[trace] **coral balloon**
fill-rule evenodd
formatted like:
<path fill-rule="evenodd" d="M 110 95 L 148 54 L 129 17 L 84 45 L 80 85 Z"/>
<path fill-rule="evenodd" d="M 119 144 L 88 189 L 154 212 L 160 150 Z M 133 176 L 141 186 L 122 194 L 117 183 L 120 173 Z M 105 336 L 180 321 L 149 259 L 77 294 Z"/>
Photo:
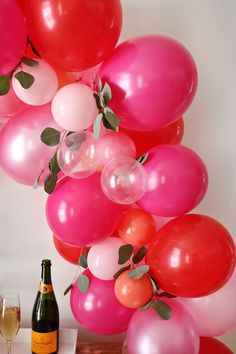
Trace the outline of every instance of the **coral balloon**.
<path fill-rule="evenodd" d="M 87 252 L 88 248 L 82 248 L 78 246 L 72 245 L 64 242 L 54 235 L 53 234 L 53 239 L 54 245 L 59 254 L 67 261 L 73 264 L 78 265 L 78 261 L 79 257 Z"/>
<path fill-rule="evenodd" d="M 152 298 L 153 292 L 153 288 L 149 275 L 145 274 L 139 279 L 128 278 L 129 269 L 120 275 L 116 280 L 115 285 L 115 294 L 120 303 L 125 306 L 131 308 L 136 308 L 140 307 L 144 305 Z"/>
<path fill-rule="evenodd" d="M 190 211 L 200 203 L 206 192 L 208 184 L 208 176 L 206 167 L 198 155 L 193 151 L 186 147 L 178 145 L 164 145 L 153 148 L 149 153 L 148 158 L 143 165 L 148 175 L 147 182 L 147 190 L 143 197 L 138 202 L 139 206 L 148 212 L 159 216 L 172 217 L 184 214 Z"/>
<path fill-rule="evenodd" d="M 137 156 L 144 154 L 152 148 L 159 145 L 166 144 L 179 144 L 182 140 L 184 132 L 184 121 L 182 117 L 174 122 L 160 129 L 152 131 L 147 132 L 143 132 L 128 130 L 121 128 L 121 131 L 125 133 L 132 139 L 135 144 L 137 152 Z"/>
<path fill-rule="evenodd" d="M 71 292 L 70 303 L 72 312 L 76 320 L 85 328 L 93 332 L 106 335 L 119 333 L 126 330 L 131 317 L 134 312 L 134 309 L 129 309 L 120 304 L 115 295 L 114 290 L 114 280 L 106 281 L 100 280 L 95 277 L 87 270 L 83 273 L 89 278 L 90 282 L 88 290 L 84 293 L 81 292 L 78 287 L 76 281 Z"/>
<path fill-rule="evenodd" d="M 54 154 L 56 149 L 42 143 L 40 136 L 41 132 L 47 127 L 52 127 L 58 129 L 58 127 L 52 117 L 51 112 L 50 105 L 44 105 L 46 106 L 34 107 L 30 107 L 19 115 L 9 120 L 2 131 L 0 137 L 0 164 L 5 172 L 14 180 L 20 183 L 28 185 L 33 185 L 36 179 L 43 169 L 47 168 L 48 163 Z"/>
<path fill-rule="evenodd" d="M 209 337 L 222 335 L 236 326 L 236 309 L 234 305 L 236 297 L 236 270 L 226 284 L 217 291 L 207 296 L 189 299 L 190 298 L 178 298 L 178 301 L 186 308 L 193 318 L 197 326 L 198 330 L 200 336 L 205 336 Z"/>
<path fill-rule="evenodd" d="M 154 310 L 150 308 L 144 311 L 136 310 L 135 314 L 132 317 L 127 330 L 127 345 L 129 354 L 177 354 L 199 354 L 199 338 L 194 321 L 185 309 L 174 300 L 165 299 L 165 303 L 166 301 L 172 309 L 172 317 L 167 321 L 160 318 Z"/>
<path fill-rule="evenodd" d="M 119 45 L 108 59 L 102 65 L 98 73 L 102 80 L 110 85 L 112 90 L 112 100 L 109 105 L 114 110 L 121 121 L 121 127 L 131 130 L 140 131 L 149 131 L 159 129 L 167 125 L 181 117 L 188 108 L 194 97 L 197 85 L 197 72 L 195 64 L 192 57 L 185 47 L 173 39 L 163 36 L 154 35 L 152 36 L 145 36 L 129 40 Z"/>
<path fill-rule="evenodd" d="M 118 132 L 107 131 L 100 139 L 97 145 L 96 153 L 97 157 L 98 169 L 101 171 L 108 162 L 115 158 L 124 157 L 136 158 L 136 149 L 134 144 L 130 137 L 124 133 Z"/>
<path fill-rule="evenodd" d="M 24 102 L 30 105 L 36 106 L 43 105 L 51 101 L 58 88 L 58 79 L 55 71 L 45 61 L 37 59 L 38 65 L 32 67 L 22 63 L 20 68 L 15 73 L 22 71 L 26 72 L 34 77 L 34 81 L 32 85 L 28 89 L 24 89 L 14 75 L 12 81 L 14 91 L 19 98 Z"/>
<path fill-rule="evenodd" d="M 151 214 L 148 213 L 141 209 L 134 208 L 136 209 L 129 209 L 125 211 L 121 218 L 117 228 L 118 234 L 121 239 L 126 243 L 131 244 L 136 247 L 144 246 L 149 243 L 155 234 L 156 230 L 155 222 Z"/>
<path fill-rule="evenodd" d="M 30 37 L 37 50 L 44 59 L 53 66 L 58 67 L 66 71 L 80 71 L 92 67 L 101 62 L 108 57 L 115 46 L 119 37 L 122 23 L 122 13 L 120 1 L 116 0 L 109 1 L 105 0 L 49 0 L 45 2 L 44 0 L 29 1 L 23 8 Z"/>
<path fill-rule="evenodd" d="M 0 34 L 1 32 L 0 41 L 1 54 L 0 57 L 0 75 L 5 75 L 9 74 L 20 61 L 23 55 L 25 49 L 26 43 L 26 29 L 23 16 L 20 10 L 18 5 L 15 0 L 5 0 L 0 2 Z"/>
<path fill-rule="evenodd" d="M 101 177 L 101 184 L 103 191 L 108 198 L 116 203 L 121 204 L 130 204 L 134 203 L 141 198 L 144 194 L 146 190 L 146 181 L 147 179 L 146 172 L 142 165 L 134 159 L 126 157 L 121 157 L 112 160 L 106 165 L 102 172 Z"/>
<path fill-rule="evenodd" d="M 70 131 L 81 131 L 88 128 L 93 123 L 96 118 L 98 111 L 95 100 L 93 96 L 93 91 L 88 87 L 82 84 L 76 83 L 72 83 L 61 88 L 56 94 L 53 99 L 52 104 L 52 113 L 56 122 L 64 129 Z"/>
<path fill-rule="evenodd" d="M 119 238 L 115 237 L 110 237 L 92 246 L 88 254 L 87 261 L 90 272 L 97 278 L 103 280 L 113 280 L 114 274 L 129 263 L 122 265 L 118 265 L 119 253 L 119 248 L 125 244 Z"/>
<path fill-rule="evenodd" d="M 123 211 L 123 207 L 110 201 L 103 193 L 100 184 L 100 174 L 95 174 L 87 178 L 81 180 L 73 179 L 68 177 L 61 180 L 52 194 L 48 196 L 46 207 L 46 215 L 48 223 L 53 232 L 64 242 L 83 247 L 89 246 L 110 236 L 116 228 L 120 217 Z"/>
<path fill-rule="evenodd" d="M 16 95 L 11 85 L 9 92 L 7 94 L 0 96 L 0 117 L 12 117 L 20 113 L 26 109 L 27 107 L 27 105 L 20 100 Z"/>
<path fill-rule="evenodd" d="M 235 266 L 235 250 L 234 241 L 224 226 L 214 219 L 207 216 L 196 214 L 188 214 L 173 219 L 161 228 L 150 243 L 146 257 L 146 262 L 150 267 L 150 273 L 157 282 L 161 289 L 177 296 L 188 297 L 200 297 L 215 292 L 225 284 L 232 274 Z"/>
<path fill-rule="evenodd" d="M 221 342 L 214 338 L 207 338 L 201 337 L 200 340 L 200 349 L 199 354 L 233 354 L 233 352 Z"/>

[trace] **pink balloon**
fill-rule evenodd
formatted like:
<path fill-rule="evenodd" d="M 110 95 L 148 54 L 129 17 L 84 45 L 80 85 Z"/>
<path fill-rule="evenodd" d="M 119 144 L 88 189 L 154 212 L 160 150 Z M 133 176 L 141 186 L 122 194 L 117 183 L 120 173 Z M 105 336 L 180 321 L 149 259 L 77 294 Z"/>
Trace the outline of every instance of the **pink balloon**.
<path fill-rule="evenodd" d="M 50 147 L 41 142 L 40 136 L 41 132 L 47 127 L 51 127 L 58 128 L 53 119 L 51 114 L 50 105 L 38 107 L 30 107 L 25 111 L 14 118 L 9 120 L 3 129 L 0 136 L 0 163 L 3 169 L 11 178 L 20 183 L 28 185 L 33 185 L 40 172 L 45 168 L 55 152 L 55 148 Z"/>
<path fill-rule="evenodd" d="M 199 338 L 194 321 L 184 307 L 179 304 L 174 300 L 165 298 L 165 301 L 172 307 L 172 317 L 168 320 L 164 320 L 160 318 L 154 310 L 150 308 L 144 311 L 137 310 L 132 317 L 127 330 L 127 345 L 129 354 L 199 354 Z"/>
<path fill-rule="evenodd" d="M 188 212 L 198 205 L 203 198 L 206 192 L 208 184 L 208 177 L 207 170 L 203 162 L 197 154 L 189 148 L 179 145 L 161 145 L 150 150 L 147 161 L 143 165 L 148 175 L 147 187 L 147 191 L 142 198 L 138 201 L 138 205 L 145 210 L 151 213 L 159 216 L 170 217 L 178 216 Z"/>
<path fill-rule="evenodd" d="M 92 125 L 96 118 L 98 111 L 96 104 L 95 98 L 93 96 L 93 91 L 89 87 L 79 83 L 72 83 L 61 88 L 56 94 L 52 102 L 52 113 L 56 122 L 63 128 L 70 131 L 81 131 L 87 128 Z"/>
<path fill-rule="evenodd" d="M 15 72 L 19 72 L 22 70 L 30 74 L 34 77 L 34 81 L 30 88 L 24 89 L 19 82 L 14 76 L 12 80 L 13 88 L 17 96 L 24 102 L 30 105 L 36 106 L 43 105 L 51 101 L 58 88 L 58 80 L 57 75 L 53 68 L 46 63 L 45 61 L 37 59 L 39 64 L 33 67 L 26 65 L 22 63 L 20 68 Z"/>
<path fill-rule="evenodd" d="M 121 157 L 125 157 L 136 158 L 136 150 L 135 145 L 131 138 L 127 135 L 123 133 L 119 132 L 108 131 L 99 139 L 96 149 L 96 158 L 98 166 L 98 170 L 101 171 L 106 164 L 115 158 Z"/>
<path fill-rule="evenodd" d="M 48 223 L 54 234 L 64 242 L 82 247 L 91 245 L 106 238 L 111 235 L 116 228 L 120 217 L 123 211 L 123 207 L 108 200 L 102 191 L 100 184 L 100 175 L 97 173 L 87 178 L 81 180 L 69 178 L 65 178 L 59 183 L 54 191 L 48 198 L 46 208 L 46 215 Z"/>
<path fill-rule="evenodd" d="M 218 291 L 207 296 L 196 298 L 177 298 L 178 302 L 182 304 L 188 311 L 192 316 L 197 326 L 198 332 L 200 336 L 208 336 L 210 337 L 222 335 L 236 326 L 236 308 L 235 304 L 236 294 L 236 271 L 234 271 L 233 275 L 227 283 L 220 289 Z"/>
<path fill-rule="evenodd" d="M 121 44 L 116 48 L 111 56 L 103 64 L 98 73 L 103 82 L 107 82 L 111 86 L 112 92 L 112 100 L 109 105 L 121 120 L 121 126 L 130 130 L 143 131 L 149 131 L 158 129 L 176 120 L 184 114 L 193 100 L 197 86 L 197 71 L 193 59 L 187 49 L 178 42 L 170 38 L 163 36 L 153 35 L 132 39 Z"/>
<path fill-rule="evenodd" d="M 87 260 L 89 269 L 92 274 L 99 279 L 104 280 L 113 280 L 114 274 L 122 268 L 131 262 L 127 262 L 121 265 L 118 264 L 119 256 L 119 248 L 125 244 L 123 241 L 116 237 L 110 237 L 98 243 L 91 247 L 89 251 Z"/>
<path fill-rule="evenodd" d="M 125 330 L 134 311 L 135 310 L 122 306 L 116 298 L 114 291 L 115 280 L 106 281 L 100 280 L 95 277 L 87 270 L 83 273 L 89 278 L 90 282 L 88 290 L 84 293 L 80 291 L 77 285 L 77 281 L 74 283 L 70 298 L 70 303 L 72 312 L 76 320 L 85 328 L 93 332 L 106 335 L 119 333 Z"/>
<path fill-rule="evenodd" d="M 26 109 L 27 107 L 27 105 L 20 100 L 16 95 L 11 85 L 10 89 L 8 93 L 2 96 L 0 96 L 0 117 L 12 117 L 20 113 Z"/>
<path fill-rule="evenodd" d="M 0 75 L 5 75 L 9 74 L 20 61 L 21 57 L 23 56 L 26 44 L 26 29 L 23 16 L 18 5 L 15 0 L 1 0 L 0 3 L 0 46 L 1 50 L 0 59 Z"/>

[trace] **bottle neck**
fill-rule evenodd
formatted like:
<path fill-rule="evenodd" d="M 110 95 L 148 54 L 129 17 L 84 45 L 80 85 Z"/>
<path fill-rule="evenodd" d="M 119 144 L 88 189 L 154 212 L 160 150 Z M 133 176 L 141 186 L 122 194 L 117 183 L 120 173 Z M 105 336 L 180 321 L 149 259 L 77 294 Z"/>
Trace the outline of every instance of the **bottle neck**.
<path fill-rule="evenodd" d="M 41 281 L 41 283 L 46 284 L 52 284 L 51 275 L 51 265 L 47 264 L 48 265 L 42 264 Z"/>

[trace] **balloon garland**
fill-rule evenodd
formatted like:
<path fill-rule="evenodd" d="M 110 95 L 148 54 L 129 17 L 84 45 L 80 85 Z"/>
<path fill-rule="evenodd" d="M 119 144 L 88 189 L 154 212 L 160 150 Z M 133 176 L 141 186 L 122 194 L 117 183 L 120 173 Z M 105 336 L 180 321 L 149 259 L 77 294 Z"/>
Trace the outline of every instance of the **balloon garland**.
<path fill-rule="evenodd" d="M 210 337 L 222 334 L 236 326 L 236 313 L 231 306 L 236 295 L 235 278 L 235 246 L 232 237 L 223 225 L 209 216 L 188 213 L 201 202 L 207 192 L 208 178 L 206 166 L 199 156 L 189 148 L 180 145 L 184 130 L 183 116 L 193 100 L 197 87 L 197 70 L 192 56 L 182 44 L 168 37 L 157 35 L 139 37 L 123 42 L 115 48 L 121 31 L 122 13 L 120 1 L 92 0 L 63 0 L 45 1 L 6 0 L 0 4 L 1 49 L 4 55 L 0 55 L 0 117 L 5 125 L 0 134 L 0 163 L 4 171 L 17 182 L 38 187 L 44 184 L 44 190 L 49 194 L 46 205 L 46 217 L 53 234 L 54 247 L 66 261 L 79 265 L 80 271 L 75 281 L 69 286 L 71 311 L 78 322 L 88 330 L 102 334 L 114 334 L 127 330 L 127 353 L 132 354 L 160 353 L 165 354 L 231 353 L 226 347 Z M 156 216 L 173 218 L 160 228 L 155 221 Z M 167 334 L 179 339 L 166 342 Z M 89 74 L 99 63 L 96 76 Z"/>

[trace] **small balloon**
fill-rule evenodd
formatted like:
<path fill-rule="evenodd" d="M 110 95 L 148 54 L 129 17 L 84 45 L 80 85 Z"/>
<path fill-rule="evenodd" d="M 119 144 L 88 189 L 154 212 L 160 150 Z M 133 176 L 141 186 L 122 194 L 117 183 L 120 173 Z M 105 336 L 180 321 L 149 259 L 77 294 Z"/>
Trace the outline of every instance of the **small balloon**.
<path fill-rule="evenodd" d="M 78 261 L 81 255 L 84 255 L 88 250 L 89 249 L 85 247 L 83 248 L 80 247 L 75 245 L 71 245 L 62 241 L 55 235 L 53 235 L 53 239 L 54 245 L 59 254 L 67 261 L 73 264 L 78 265 Z"/>

